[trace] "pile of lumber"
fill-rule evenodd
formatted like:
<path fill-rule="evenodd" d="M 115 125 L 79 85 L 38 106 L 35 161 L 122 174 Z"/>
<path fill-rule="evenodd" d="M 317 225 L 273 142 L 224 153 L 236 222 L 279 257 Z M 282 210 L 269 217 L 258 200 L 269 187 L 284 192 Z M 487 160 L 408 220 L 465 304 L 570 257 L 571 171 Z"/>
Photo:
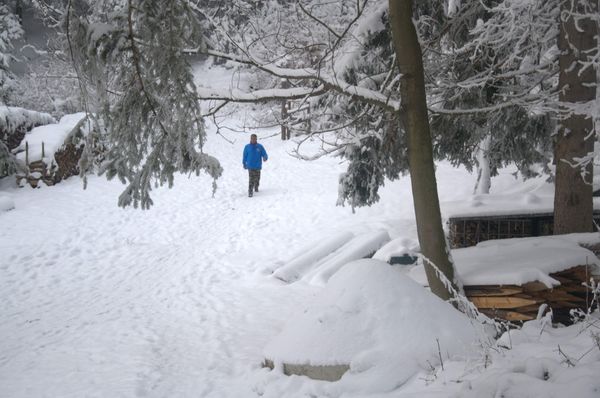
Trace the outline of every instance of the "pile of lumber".
<path fill-rule="evenodd" d="M 549 275 L 559 281 L 560 285 L 550 288 L 540 282 L 531 282 L 521 285 L 473 285 L 464 287 L 466 295 L 482 313 L 494 319 L 510 321 L 525 321 L 535 319 L 542 304 L 547 304 L 553 313 L 553 321 L 565 324 L 571 323 L 570 310 L 575 309 L 580 309 L 586 312 L 592 303 L 593 296 L 591 290 L 582 284 L 586 281 L 588 286 L 590 278 L 594 278 L 596 282 L 600 281 L 600 275 L 592 275 L 587 266 L 581 265 Z"/>

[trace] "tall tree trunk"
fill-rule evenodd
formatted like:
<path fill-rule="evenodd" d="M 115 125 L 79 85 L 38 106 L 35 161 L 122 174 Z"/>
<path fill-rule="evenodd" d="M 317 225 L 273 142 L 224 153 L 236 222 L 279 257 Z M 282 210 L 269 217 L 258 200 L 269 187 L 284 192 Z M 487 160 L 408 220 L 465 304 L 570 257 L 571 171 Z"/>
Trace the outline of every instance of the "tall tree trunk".
<path fill-rule="evenodd" d="M 581 169 L 570 166 L 576 157 L 584 157 L 593 151 L 595 136 L 592 132 L 594 123 L 590 118 L 572 113 L 560 116 L 557 139 L 555 148 L 556 170 L 554 212 L 554 233 L 559 234 L 579 232 L 591 232 L 593 227 L 593 215 L 592 184 L 593 170 L 591 162 L 586 168 L 587 174 L 585 182 L 581 175 Z M 560 54 L 559 59 L 559 98 L 560 102 L 574 105 L 596 99 L 596 72 L 592 66 L 584 70 L 581 63 L 587 56 L 586 51 L 597 49 L 596 35 L 598 34 L 597 23 L 590 18 L 577 20 L 571 13 L 597 12 L 597 4 L 587 1 L 574 0 L 562 2 L 559 41 Z M 581 3 L 589 5 L 594 10 L 585 10 Z"/>
<path fill-rule="evenodd" d="M 429 124 L 424 82 L 424 76 L 421 49 L 412 19 L 412 0 L 389 0 L 389 19 L 398 66 L 401 74 L 401 93 L 402 109 L 400 117 L 407 135 L 409 165 L 418 235 L 419 241 L 423 255 L 433 262 L 456 288 L 454 269 L 443 230 L 434 166 L 431 134 Z M 425 261 L 425 270 L 431 291 L 443 299 L 448 299 L 453 297 L 430 265 Z"/>

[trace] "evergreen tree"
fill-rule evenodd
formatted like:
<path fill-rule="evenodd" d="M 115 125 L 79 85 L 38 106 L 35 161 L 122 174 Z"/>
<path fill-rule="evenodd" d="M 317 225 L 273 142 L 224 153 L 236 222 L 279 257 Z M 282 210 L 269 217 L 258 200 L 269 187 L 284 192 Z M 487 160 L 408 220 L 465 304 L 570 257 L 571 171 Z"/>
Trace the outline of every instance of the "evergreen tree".
<path fill-rule="evenodd" d="M 14 89 L 15 77 L 10 68 L 11 63 L 15 58 L 11 51 L 14 49 L 14 41 L 22 37 L 23 31 L 18 18 L 7 5 L 0 4 L 0 105 L 6 105 L 11 94 Z"/>
<path fill-rule="evenodd" d="M 186 173 L 205 171 L 215 179 L 221 175 L 220 162 L 202 151 L 205 133 L 189 62 L 183 52 L 186 47 L 199 45 L 201 38 L 196 18 L 187 1 L 158 2 L 146 0 L 100 1 L 86 15 L 71 8 L 66 13 L 65 27 L 77 69 L 86 87 L 93 87 L 93 92 L 87 92 L 89 98 L 97 101 L 89 104 L 101 119 L 98 125 L 106 130 L 109 146 L 102 172 L 110 179 L 116 176 L 128 186 L 119 199 L 119 205 L 147 208 L 152 204 L 150 193 L 153 185 L 172 184 L 175 171 Z M 91 163 L 89 158 L 84 160 L 84 165 Z"/>

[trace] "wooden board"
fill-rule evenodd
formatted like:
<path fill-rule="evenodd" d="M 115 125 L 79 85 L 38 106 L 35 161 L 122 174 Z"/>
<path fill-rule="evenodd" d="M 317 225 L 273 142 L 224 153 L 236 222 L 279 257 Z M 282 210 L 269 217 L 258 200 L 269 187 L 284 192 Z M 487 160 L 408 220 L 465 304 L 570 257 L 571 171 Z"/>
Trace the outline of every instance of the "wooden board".
<path fill-rule="evenodd" d="M 464 289 L 467 297 L 490 296 L 511 296 L 523 292 L 522 288 L 516 286 L 504 287 L 500 286 L 488 287 L 470 286 L 466 287 L 465 285 Z"/>
<path fill-rule="evenodd" d="M 508 296 L 489 296 L 487 297 L 470 297 L 471 301 L 479 308 L 500 309 L 512 309 L 536 304 L 538 302 L 536 300 L 518 297 Z"/>
<path fill-rule="evenodd" d="M 537 314 L 527 314 L 514 311 L 502 310 L 487 310 L 483 309 L 480 311 L 489 317 L 499 319 L 516 322 L 517 321 L 527 321 L 535 319 Z"/>
<path fill-rule="evenodd" d="M 522 286 L 523 291 L 527 293 L 541 291 L 547 290 L 549 289 L 544 283 L 537 281 L 533 281 L 535 282 L 529 282 L 523 285 Z"/>

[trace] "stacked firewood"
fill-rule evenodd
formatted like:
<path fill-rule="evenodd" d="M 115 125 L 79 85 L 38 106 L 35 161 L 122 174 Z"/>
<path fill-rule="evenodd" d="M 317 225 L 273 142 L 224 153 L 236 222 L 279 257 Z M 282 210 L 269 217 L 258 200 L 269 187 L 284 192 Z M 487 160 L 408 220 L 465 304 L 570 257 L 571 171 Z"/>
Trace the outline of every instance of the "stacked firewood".
<path fill-rule="evenodd" d="M 588 266 L 582 265 L 549 275 L 559 281 L 560 285 L 550 288 L 540 282 L 531 282 L 521 285 L 480 285 L 464 286 L 465 294 L 481 312 L 494 319 L 510 321 L 525 321 L 535 319 L 542 304 L 547 304 L 547 310 L 551 309 L 554 322 L 569 324 L 571 320 L 571 310 L 578 309 L 585 311 L 592 305 L 593 293 L 586 285 L 590 286 L 590 278 L 594 279 L 597 284 L 600 280 L 600 275 L 592 275 Z"/>
<path fill-rule="evenodd" d="M 79 174 L 79 168 L 78 166 L 84 147 L 83 145 L 76 145 L 72 143 L 69 143 L 65 145 L 55 153 L 54 157 L 57 167 L 56 171 L 54 173 L 54 182 L 57 183 L 71 176 Z"/>
<path fill-rule="evenodd" d="M 42 180 L 47 186 L 51 186 L 71 176 L 79 174 L 79 169 L 78 164 L 85 146 L 71 143 L 67 143 L 60 148 L 54 155 L 54 160 L 48 165 L 43 160 L 39 160 L 28 163 L 27 174 L 17 174 L 17 185 L 22 186 L 26 183 L 33 187 L 38 187 Z"/>
<path fill-rule="evenodd" d="M 46 185 L 50 186 L 54 185 L 54 178 L 51 172 L 45 162 L 41 160 L 40 160 L 29 163 L 28 168 L 27 174 L 17 174 L 16 178 L 18 186 L 22 186 L 26 183 L 34 188 L 38 187 L 42 180 Z"/>

